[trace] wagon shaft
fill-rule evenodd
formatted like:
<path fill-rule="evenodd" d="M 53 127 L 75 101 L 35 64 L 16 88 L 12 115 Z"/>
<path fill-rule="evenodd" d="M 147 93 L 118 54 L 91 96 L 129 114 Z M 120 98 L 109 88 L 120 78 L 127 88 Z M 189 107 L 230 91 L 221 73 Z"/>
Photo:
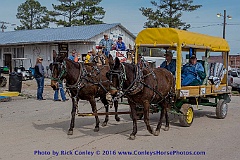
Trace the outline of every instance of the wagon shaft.
<path fill-rule="evenodd" d="M 78 116 L 83 116 L 81 117 L 88 116 L 97 116 L 106 115 L 110 115 L 125 114 L 129 114 L 132 112 L 127 111 L 129 112 L 111 112 L 105 113 L 107 112 L 101 113 L 77 113 Z M 142 112 L 136 112 L 139 113 L 144 113 Z"/>

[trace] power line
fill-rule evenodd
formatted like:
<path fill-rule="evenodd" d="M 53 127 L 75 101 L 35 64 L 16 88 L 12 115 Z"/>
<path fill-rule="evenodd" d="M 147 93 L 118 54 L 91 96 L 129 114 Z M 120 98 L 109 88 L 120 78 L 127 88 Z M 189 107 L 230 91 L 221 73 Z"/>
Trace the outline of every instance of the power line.
<path fill-rule="evenodd" d="M 197 27 L 190 27 L 190 29 L 195 28 L 202 28 L 214 26 L 223 25 L 221 24 L 214 24 L 210 25 L 206 25 Z"/>
<path fill-rule="evenodd" d="M 190 29 L 195 28 L 202 28 L 214 26 L 218 26 L 221 25 L 222 26 L 224 24 L 210 24 L 212 25 L 207 25 L 196 27 L 190 27 Z M 228 25 L 240 25 L 240 24 L 225 24 Z"/>

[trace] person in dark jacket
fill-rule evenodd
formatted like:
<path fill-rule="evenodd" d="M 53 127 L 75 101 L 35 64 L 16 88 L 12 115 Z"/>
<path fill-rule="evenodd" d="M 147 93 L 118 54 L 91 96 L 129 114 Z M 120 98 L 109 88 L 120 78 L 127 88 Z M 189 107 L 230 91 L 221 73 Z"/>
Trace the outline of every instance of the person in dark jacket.
<path fill-rule="evenodd" d="M 44 68 L 42 64 L 43 59 L 40 57 L 38 57 L 36 61 L 35 70 L 34 78 L 36 79 L 37 83 L 37 100 L 46 100 L 42 97 L 44 86 Z"/>
<path fill-rule="evenodd" d="M 119 51 L 125 51 L 126 49 L 125 43 L 122 41 L 122 37 L 118 37 L 118 40 L 116 44 L 116 50 Z"/>
<path fill-rule="evenodd" d="M 160 68 L 164 68 L 171 72 L 175 77 L 176 67 L 176 62 L 172 59 L 173 57 L 173 53 L 171 51 L 167 51 L 166 54 L 164 54 L 166 60 L 160 65 Z"/>
<path fill-rule="evenodd" d="M 197 61 L 196 55 L 192 55 L 190 58 L 189 63 L 185 64 L 182 69 L 181 80 L 182 78 L 181 85 L 184 86 L 195 86 L 202 85 L 204 78 L 205 80 L 206 74 L 204 71 L 204 68 L 202 64 L 198 62 Z"/>

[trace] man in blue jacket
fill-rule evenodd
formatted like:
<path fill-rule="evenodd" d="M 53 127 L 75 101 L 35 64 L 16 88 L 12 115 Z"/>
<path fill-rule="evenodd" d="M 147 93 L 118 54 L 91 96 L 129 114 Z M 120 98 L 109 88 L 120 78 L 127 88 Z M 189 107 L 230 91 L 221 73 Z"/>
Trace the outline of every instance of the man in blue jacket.
<path fill-rule="evenodd" d="M 76 55 L 77 57 L 76 52 L 76 50 L 74 48 L 72 51 L 72 55 L 71 55 L 67 58 L 73 61 L 74 61 L 75 57 Z"/>
<path fill-rule="evenodd" d="M 189 63 L 185 64 L 182 69 L 182 76 L 181 74 L 182 83 L 181 81 L 182 86 L 194 86 L 201 85 L 203 81 L 206 76 L 206 72 L 205 74 L 204 69 L 201 63 L 197 62 L 197 59 L 195 55 L 192 55 L 192 56 L 189 61 Z"/>
<path fill-rule="evenodd" d="M 173 55 L 171 51 L 167 51 L 166 54 L 164 54 L 166 60 L 160 65 L 160 68 L 164 68 L 171 72 L 175 77 L 176 67 L 176 62 L 172 59 Z"/>

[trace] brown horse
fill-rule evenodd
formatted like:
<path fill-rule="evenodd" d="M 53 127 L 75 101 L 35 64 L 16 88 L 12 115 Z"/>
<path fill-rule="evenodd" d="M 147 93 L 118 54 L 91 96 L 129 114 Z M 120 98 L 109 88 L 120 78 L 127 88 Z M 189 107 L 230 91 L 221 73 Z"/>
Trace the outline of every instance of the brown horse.
<path fill-rule="evenodd" d="M 110 87 L 110 81 L 106 78 L 106 74 L 110 69 L 110 65 L 95 66 L 97 65 L 86 65 L 83 63 L 77 63 L 70 60 L 64 56 L 57 56 L 56 61 L 52 65 L 52 75 L 51 86 L 54 90 L 58 88 L 58 82 L 60 82 L 64 79 L 66 79 L 66 84 L 67 88 L 70 92 L 72 100 L 72 109 L 71 114 L 72 116 L 69 130 L 68 131 L 68 135 L 72 135 L 75 121 L 75 117 L 79 99 L 89 101 L 91 105 L 93 113 L 97 113 L 96 103 L 95 98 L 99 97 L 104 105 L 107 113 L 109 109 L 108 103 L 106 99 L 106 94 Z M 99 125 L 100 121 L 97 115 L 95 115 L 96 125 L 94 131 L 99 131 Z M 107 114 L 103 123 L 103 126 L 106 126 L 109 118 Z M 118 102 L 114 101 L 115 110 L 117 113 L 118 106 Z M 115 115 L 116 121 L 120 121 L 119 115 Z"/>
<path fill-rule="evenodd" d="M 149 132 L 155 135 L 159 135 L 163 117 L 165 114 L 166 122 L 165 130 L 169 130 L 169 120 L 167 111 L 171 106 L 174 97 L 175 87 L 174 77 L 170 72 L 165 69 L 161 68 L 155 68 L 153 69 L 145 65 L 148 64 L 140 64 L 141 62 L 137 65 L 126 63 L 120 63 L 119 58 L 115 58 L 115 63 L 112 70 L 108 73 L 108 77 L 112 82 L 113 86 L 111 87 L 116 89 L 111 90 L 111 94 L 115 95 L 117 93 L 128 98 L 128 102 L 130 106 L 131 110 L 131 115 L 133 118 L 133 131 L 130 135 L 130 139 L 134 139 L 137 132 L 137 112 L 136 110 L 139 105 L 144 107 L 144 121 L 146 125 Z M 161 106 L 161 112 L 159 121 L 155 133 L 149 123 L 149 110 L 151 104 L 156 104 Z"/>

